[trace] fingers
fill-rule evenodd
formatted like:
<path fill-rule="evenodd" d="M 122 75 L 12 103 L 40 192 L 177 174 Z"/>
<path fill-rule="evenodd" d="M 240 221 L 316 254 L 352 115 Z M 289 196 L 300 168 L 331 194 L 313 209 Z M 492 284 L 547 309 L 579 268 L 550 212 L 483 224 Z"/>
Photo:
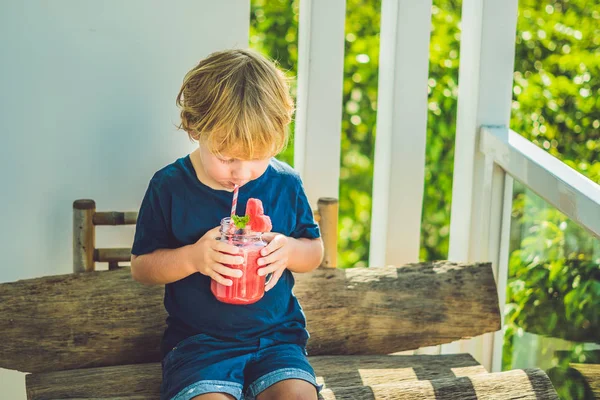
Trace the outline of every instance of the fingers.
<path fill-rule="evenodd" d="M 226 254 L 216 251 L 214 251 L 212 255 L 212 261 L 222 264 L 237 265 L 244 263 L 244 257 L 240 256 L 236 256 L 228 254 Z"/>
<path fill-rule="evenodd" d="M 277 271 L 286 267 L 286 263 L 285 260 L 277 260 L 277 261 L 271 264 L 266 267 L 258 269 L 257 273 L 260 276 L 266 275 L 270 273 L 273 273 Z"/>
<path fill-rule="evenodd" d="M 259 266 L 263 266 L 275 263 L 281 260 L 283 260 L 285 265 L 286 263 L 287 265 L 287 257 L 281 251 L 277 251 L 280 249 L 276 249 L 276 250 L 268 255 L 268 256 L 260 258 L 256 261 Z"/>
<path fill-rule="evenodd" d="M 231 286 L 234 282 L 230 279 L 225 278 L 227 277 L 240 278 L 244 273 L 240 270 L 236 269 L 227 267 L 218 263 L 214 263 L 211 270 L 207 275 L 214 280 L 219 283 L 225 286 Z"/>
<path fill-rule="evenodd" d="M 239 278 L 244 274 L 241 270 L 233 268 L 230 268 L 220 264 L 216 263 L 213 266 L 213 271 L 214 271 L 223 276 L 230 277 Z"/>
<path fill-rule="evenodd" d="M 268 233 L 263 233 L 261 237 L 262 237 L 262 239 L 268 243 L 269 243 L 279 234 L 275 232 L 266 232 Z"/>
<path fill-rule="evenodd" d="M 221 284 L 225 286 L 230 286 L 233 284 L 232 280 L 224 278 L 223 276 L 216 272 L 217 271 L 212 270 L 208 275 L 210 278 Z"/>
<path fill-rule="evenodd" d="M 261 255 L 265 256 L 270 254 L 282 247 L 287 243 L 287 239 L 284 235 L 278 234 L 275 235 L 275 236 L 263 250 L 261 250 Z M 267 264 L 269 263 L 264 263 Z"/>
<path fill-rule="evenodd" d="M 226 253 L 231 254 L 238 254 L 240 250 L 237 246 L 228 243 L 224 241 L 216 241 L 216 239 L 212 245 L 212 249 L 218 252 Z"/>

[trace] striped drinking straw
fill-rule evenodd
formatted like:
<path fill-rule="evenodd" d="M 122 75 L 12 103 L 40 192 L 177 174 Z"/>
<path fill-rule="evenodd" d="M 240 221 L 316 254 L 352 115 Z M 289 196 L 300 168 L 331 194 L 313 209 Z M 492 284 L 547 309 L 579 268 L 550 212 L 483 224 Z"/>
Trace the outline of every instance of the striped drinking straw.
<path fill-rule="evenodd" d="M 238 198 L 239 186 L 237 185 L 235 185 L 233 195 L 232 205 L 231 212 L 231 217 L 232 219 L 234 215 L 236 215 L 237 200 Z"/>

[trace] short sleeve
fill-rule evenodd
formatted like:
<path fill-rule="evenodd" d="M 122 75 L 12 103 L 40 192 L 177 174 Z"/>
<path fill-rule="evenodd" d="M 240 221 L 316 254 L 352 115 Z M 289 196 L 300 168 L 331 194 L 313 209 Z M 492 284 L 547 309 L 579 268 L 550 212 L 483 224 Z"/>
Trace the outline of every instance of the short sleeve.
<path fill-rule="evenodd" d="M 165 206 L 170 203 L 167 198 L 170 194 L 160 191 L 154 178 L 150 183 L 143 199 L 138 215 L 133 245 L 131 253 L 135 255 L 141 255 L 150 253 L 158 249 L 167 248 L 171 248 L 172 235 L 168 224 L 170 212 Z"/>
<path fill-rule="evenodd" d="M 315 222 L 313 212 L 303 187 L 301 182 L 298 178 L 298 185 L 296 209 L 296 224 L 294 230 L 290 236 L 294 238 L 302 238 L 315 239 L 320 237 L 320 231 L 318 226 Z"/>

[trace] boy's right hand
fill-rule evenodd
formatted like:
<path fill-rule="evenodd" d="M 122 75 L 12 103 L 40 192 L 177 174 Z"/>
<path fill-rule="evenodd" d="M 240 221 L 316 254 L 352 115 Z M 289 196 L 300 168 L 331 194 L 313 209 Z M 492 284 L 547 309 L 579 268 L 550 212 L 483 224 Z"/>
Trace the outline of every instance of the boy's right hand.
<path fill-rule="evenodd" d="M 201 273 L 226 286 L 230 286 L 234 283 L 225 277 L 234 277 L 238 278 L 242 276 L 242 271 L 240 270 L 227 267 L 224 264 L 236 265 L 244 263 L 244 258 L 238 255 L 239 248 L 224 241 L 217 240 L 220 235 L 220 226 L 209 231 L 190 247 L 190 260 L 194 269 Z"/>

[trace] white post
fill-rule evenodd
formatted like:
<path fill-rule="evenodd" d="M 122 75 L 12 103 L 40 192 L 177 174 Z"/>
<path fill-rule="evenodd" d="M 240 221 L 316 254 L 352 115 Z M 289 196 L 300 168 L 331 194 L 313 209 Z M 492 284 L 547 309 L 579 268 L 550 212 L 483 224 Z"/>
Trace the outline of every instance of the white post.
<path fill-rule="evenodd" d="M 501 246 L 500 233 L 507 230 L 501 228 L 502 210 L 507 208 L 502 203 L 504 189 L 503 174 L 489 157 L 487 162 L 479 147 L 479 133 L 482 125 L 509 126 L 511 107 L 518 0 L 464 0 L 462 10 L 462 35 L 460 63 L 457 125 L 451 219 L 449 259 L 453 261 L 491 261 L 497 277 Z M 492 334 L 488 334 L 485 340 L 481 337 L 442 346 L 442 353 L 469 352 L 490 371 L 492 364 Z"/>
<path fill-rule="evenodd" d="M 297 109 L 294 148 L 294 166 L 302 177 L 310 203 L 316 207 L 318 197 L 339 197 L 340 154 L 341 150 L 341 125 L 343 90 L 345 0 L 333 0 L 323 1 L 301 0 L 300 4 Z"/>
<path fill-rule="evenodd" d="M 496 280 L 498 292 L 498 296 L 501 312 L 506 304 L 506 290 L 508 275 L 509 254 L 512 204 L 514 180 L 509 174 L 504 174 L 504 189 L 502 205 L 502 213 L 498 254 L 499 256 Z M 491 372 L 500 372 L 502 369 L 502 359 L 503 343 L 504 333 L 502 329 L 494 333 L 492 345 L 493 346 Z M 504 315 L 502 312 L 501 317 L 501 326 L 504 326 Z"/>
<path fill-rule="evenodd" d="M 431 0 L 383 0 L 381 15 L 381 36 L 379 67 L 377 128 L 374 162 L 374 176 L 370 254 L 369 266 L 398 265 L 419 260 L 420 234 L 424 179 L 427 113 L 427 88 L 429 49 L 431 25 Z"/>

